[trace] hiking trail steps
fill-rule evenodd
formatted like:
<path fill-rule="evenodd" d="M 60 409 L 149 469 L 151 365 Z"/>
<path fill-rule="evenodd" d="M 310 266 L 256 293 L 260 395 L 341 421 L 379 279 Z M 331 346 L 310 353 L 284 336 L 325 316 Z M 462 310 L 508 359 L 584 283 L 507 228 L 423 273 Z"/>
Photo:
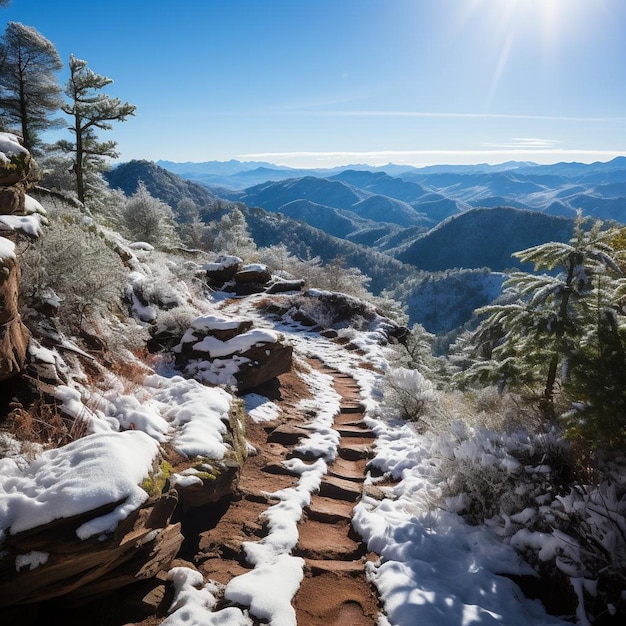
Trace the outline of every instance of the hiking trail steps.
<path fill-rule="evenodd" d="M 354 507 L 361 497 L 374 437 L 363 421 L 364 408 L 359 399 L 360 390 L 355 380 L 328 367 L 316 360 L 309 360 L 311 366 L 332 376 L 335 390 L 341 397 L 339 410 L 333 427 L 341 437 L 336 459 L 322 478 L 318 493 L 313 494 L 298 525 L 299 540 L 292 554 L 305 560 L 304 579 L 293 600 L 298 626 L 374 626 L 379 612 L 377 597 L 365 574 L 365 561 L 377 555 L 368 555 L 366 547 L 351 526 L 351 516 Z M 250 423 L 247 435 L 257 453 L 248 458 L 242 469 L 237 495 L 214 526 L 199 533 L 196 553 L 182 556 L 191 561 L 205 577 L 226 584 L 235 576 L 251 570 L 246 562 L 242 543 L 259 540 L 264 534 L 262 514 L 272 503 L 270 493 L 297 485 L 298 476 L 283 466 L 280 461 L 298 455 L 293 451 L 300 439 L 310 433 L 303 425 L 310 418 L 298 414 L 295 398 L 282 404 L 283 416 L 281 423 Z"/>

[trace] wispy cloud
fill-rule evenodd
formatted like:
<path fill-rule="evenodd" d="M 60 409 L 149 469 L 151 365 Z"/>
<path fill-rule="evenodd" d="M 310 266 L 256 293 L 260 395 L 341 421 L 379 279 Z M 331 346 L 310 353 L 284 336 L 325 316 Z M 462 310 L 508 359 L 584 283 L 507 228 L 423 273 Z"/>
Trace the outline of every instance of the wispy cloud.
<path fill-rule="evenodd" d="M 485 162 L 498 163 L 509 160 L 526 160 L 547 163 L 562 160 L 572 160 L 588 162 L 595 160 L 609 160 L 624 153 L 624 151 L 611 150 L 570 149 L 533 147 L 493 148 L 466 150 L 433 149 L 417 150 L 353 151 L 306 151 L 260 152 L 241 154 L 234 157 L 241 160 L 268 160 L 272 162 L 284 164 L 296 164 L 301 167 L 306 167 L 324 164 L 340 165 L 357 162 L 380 165 L 392 162 L 400 164 L 422 165 L 448 163 L 452 164 Z"/>
<path fill-rule="evenodd" d="M 543 150 L 556 148 L 563 141 L 544 138 L 511 138 L 507 143 L 484 143 L 483 146 L 489 149 L 510 149 L 521 150 L 532 149 Z"/>
<path fill-rule="evenodd" d="M 595 117 L 518 114 L 494 113 L 450 112 L 385 110 L 328 110 L 306 109 L 286 109 L 279 112 L 283 115 L 288 114 L 327 117 L 395 117 L 420 118 L 469 119 L 509 119 L 584 122 L 595 122 L 626 121 L 626 118 Z"/>

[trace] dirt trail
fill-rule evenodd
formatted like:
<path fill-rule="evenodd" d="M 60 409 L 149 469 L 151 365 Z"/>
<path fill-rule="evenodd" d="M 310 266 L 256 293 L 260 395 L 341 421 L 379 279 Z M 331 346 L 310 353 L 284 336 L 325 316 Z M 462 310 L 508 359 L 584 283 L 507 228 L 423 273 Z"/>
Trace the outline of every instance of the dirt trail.
<path fill-rule="evenodd" d="M 342 396 L 340 413 L 336 416 L 334 428 L 340 433 L 341 440 L 338 457 L 322 480 L 319 493 L 314 496 L 299 525 L 299 541 L 292 554 L 305 558 L 305 577 L 294 601 L 298 626 L 336 625 L 349 626 L 374 626 L 378 612 L 377 598 L 365 576 L 366 547 L 352 529 L 350 521 L 353 508 L 361 496 L 373 435 L 363 423 L 363 408 L 359 401 L 359 388 L 353 379 L 314 361 L 310 364 L 333 377 L 335 390 Z M 249 570 L 242 547 L 243 542 L 259 540 L 265 533 L 258 516 L 274 503 L 265 494 L 295 485 L 299 479 L 281 465 L 281 461 L 296 454 L 293 449 L 305 432 L 298 427 L 311 419 L 297 408 L 298 400 L 311 394 L 296 374 L 281 376 L 281 399 L 275 401 L 284 409 L 280 423 L 251 424 L 247 436 L 258 452 L 245 463 L 240 480 L 238 498 L 230 504 L 213 528 L 199 532 L 194 554 L 182 555 L 195 564 L 204 576 L 226 584 L 234 577 Z"/>
<path fill-rule="evenodd" d="M 334 427 L 341 437 L 338 457 L 322 480 L 319 493 L 313 497 L 299 526 L 299 541 L 294 553 L 305 558 L 305 577 L 295 599 L 295 606 L 298 626 L 336 625 L 365 626 L 375 625 L 378 612 L 377 598 L 365 577 L 364 565 L 367 558 L 366 547 L 351 526 L 351 516 L 354 505 L 361 497 L 368 459 L 371 453 L 373 434 L 363 422 L 363 408 L 359 401 L 359 389 L 354 379 L 323 367 L 325 372 L 333 376 L 335 389 L 342 397 L 340 412 L 336 417 Z"/>

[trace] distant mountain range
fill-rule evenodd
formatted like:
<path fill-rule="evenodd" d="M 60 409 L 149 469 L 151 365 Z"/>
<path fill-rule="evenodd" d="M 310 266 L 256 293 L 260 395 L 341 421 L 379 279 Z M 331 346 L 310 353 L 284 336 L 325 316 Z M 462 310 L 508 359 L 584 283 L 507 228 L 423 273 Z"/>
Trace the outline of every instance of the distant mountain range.
<path fill-rule="evenodd" d="M 447 332 L 467 320 L 464 305 L 470 295 L 456 284 L 467 284 L 482 304 L 487 304 L 505 275 L 494 273 L 521 266 L 511 253 L 548 241 L 566 241 L 572 236 L 576 209 L 582 208 L 585 214 L 626 223 L 626 159 L 620 158 L 604 164 L 559 164 L 548 166 L 514 162 L 500 166 L 439 166 L 390 174 L 382 169 L 353 169 L 295 176 L 293 170 L 268 170 L 265 164 L 252 163 L 249 172 L 276 171 L 287 178 L 269 180 L 241 189 L 226 188 L 185 179 L 153 162 L 137 161 L 121 164 L 106 174 L 109 184 L 131 195 L 141 179 L 151 194 L 175 207 L 181 198 L 190 198 L 201 207 L 216 207 L 222 199 L 222 211 L 227 210 L 231 201 L 241 207 L 257 246 L 284 245 L 298 256 L 319 255 L 325 262 L 340 256 L 372 278 L 371 287 L 374 294 L 390 288 L 407 304 L 411 321 L 418 321 L 434 332 Z M 438 293 L 448 292 L 451 310 L 458 309 L 463 320 L 441 319 L 442 303 L 431 306 L 436 301 L 423 277 L 435 271 L 433 281 L 454 284 L 453 295 L 442 285 Z M 243 175 L 237 162 L 222 164 L 179 164 L 191 172 L 195 166 L 201 174 L 211 166 L 222 178 Z M 214 219 L 216 212 L 208 211 L 205 219 Z"/>
<path fill-rule="evenodd" d="M 626 157 L 618 157 L 606 163 L 559 163 L 548 165 L 514 161 L 497 165 L 484 164 L 460 166 L 442 165 L 419 168 L 391 164 L 377 168 L 360 165 L 320 170 L 296 170 L 260 162 L 158 163 L 183 177 L 204 184 L 213 194 L 262 207 L 267 210 L 283 212 L 284 206 L 296 200 L 310 202 L 323 207 L 352 211 L 359 217 L 381 223 L 428 228 L 449 217 L 475 207 L 496 207 L 503 206 L 540 211 L 551 215 L 574 217 L 579 209 L 587 216 L 626 223 Z M 309 221 L 314 212 L 305 203 L 289 207 L 292 217 Z"/>
<path fill-rule="evenodd" d="M 381 171 L 393 175 L 416 170 L 411 166 L 389 164 L 385 166 L 377 167 L 361 164 L 322 169 L 299 169 L 276 165 L 268 162 L 230 160 L 225 162 L 220 161 L 196 162 L 177 162 L 158 160 L 156 164 L 184 178 L 207 184 L 222 186 L 232 189 L 243 189 L 249 186 L 269 181 L 277 181 L 306 176 L 328 177 L 348 169 L 353 170 Z"/>

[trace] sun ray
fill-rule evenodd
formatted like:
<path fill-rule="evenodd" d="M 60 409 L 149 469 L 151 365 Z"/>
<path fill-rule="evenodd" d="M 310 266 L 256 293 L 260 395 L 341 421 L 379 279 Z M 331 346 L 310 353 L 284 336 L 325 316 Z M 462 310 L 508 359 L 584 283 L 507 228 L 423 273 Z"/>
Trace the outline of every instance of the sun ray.
<path fill-rule="evenodd" d="M 498 61 L 491 78 L 490 85 L 487 95 L 485 105 L 485 110 L 489 111 L 499 85 L 500 81 L 509 59 L 514 38 L 513 33 L 509 33 L 501 49 L 498 57 Z"/>
<path fill-rule="evenodd" d="M 595 18 L 609 0 L 600 0 L 596 3 L 588 0 L 468 0 L 459 14 L 459 20 L 469 28 L 478 25 L 481 30 L 482 39 L 479 43 L 485 51 L 484 64 L 492 63 L 493 68 L 484 103 L 485 110 L 489 111 L 495 100 L 500 85 L 512 61 L 520 55 L 539 54 L 541 59 L 540 67 L 547 71 L 554 71 L 558 65 L 562 44 L 565 39 L 572 41 L 583 28 L 588 29 Z"/>

